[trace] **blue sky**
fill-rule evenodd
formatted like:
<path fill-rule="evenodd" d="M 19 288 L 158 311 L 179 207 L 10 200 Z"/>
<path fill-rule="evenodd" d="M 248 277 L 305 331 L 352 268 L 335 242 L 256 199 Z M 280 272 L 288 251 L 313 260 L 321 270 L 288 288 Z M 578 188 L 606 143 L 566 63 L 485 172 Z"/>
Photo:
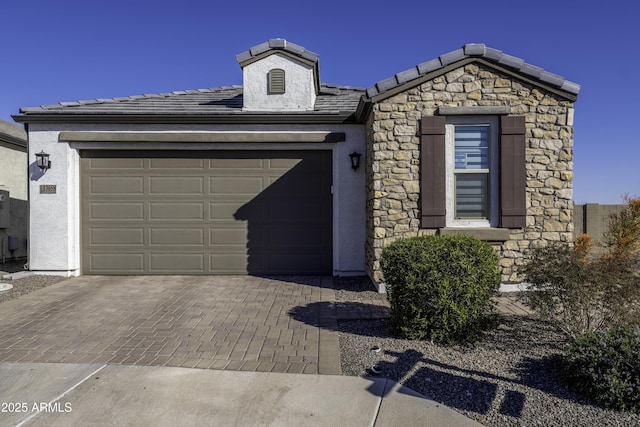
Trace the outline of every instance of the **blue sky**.
<path fill-rule="evenodd" d="M 442 2 L 422 1 L 267 1 L 154 0 L 26 0 L 2 2 L 0 36 L 3 48 L 0 70 L 0 119 L 11 121 L 20 108 L 76 100 L 114 97 L 241 84 L 243 76 L 234 56 L 271 38 L 282 37 L 320 55 L 320 75 L 322 82 L 366 87 L 420 63 L 461 47 L 464 43 L 483 43 L 582 85 L 575 108 L 574 200 L 578 203 L 619 203 L 625 193 L 640 195 L 640 143 L 635 125 L 639 118 L 640 85 L 636 75 L 640 67 L 640 30 L 636 21 L 640 6 L 631 0 L 599 2 L 498 0 Z"/>

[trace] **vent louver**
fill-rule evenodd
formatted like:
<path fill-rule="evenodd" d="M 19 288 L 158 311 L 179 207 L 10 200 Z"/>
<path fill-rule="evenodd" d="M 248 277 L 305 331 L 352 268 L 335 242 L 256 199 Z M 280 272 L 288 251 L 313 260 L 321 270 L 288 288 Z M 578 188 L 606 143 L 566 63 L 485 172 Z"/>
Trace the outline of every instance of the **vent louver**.
<path fill-rule="evenodd" d="M 268 94 L 285 94 L 285 71 L 281 69 L 274 69 L 269 72 L 268 77 Z"/>

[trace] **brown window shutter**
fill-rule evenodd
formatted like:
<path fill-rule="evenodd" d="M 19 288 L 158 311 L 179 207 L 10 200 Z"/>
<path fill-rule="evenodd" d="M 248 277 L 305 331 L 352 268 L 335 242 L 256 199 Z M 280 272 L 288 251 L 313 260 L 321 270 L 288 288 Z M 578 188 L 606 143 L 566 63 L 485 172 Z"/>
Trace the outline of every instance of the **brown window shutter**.
<path fill-rule="evenodd" d="M 421 131 L 421 228 L 441 228 L 446 226 L 446 197 L 445 176 L 446 172 L 445 157 L 445 116 L 427 116 L 422 118 Z"/>
<path fill-rule="evenodd" d="M 501 121 L 500 164 L 500 226 L 504 228 L 523 228 L 526 224 L 526 178 L 525 155 L 526 146 L 525 133 L 525 116 L 502 116 Z"/>

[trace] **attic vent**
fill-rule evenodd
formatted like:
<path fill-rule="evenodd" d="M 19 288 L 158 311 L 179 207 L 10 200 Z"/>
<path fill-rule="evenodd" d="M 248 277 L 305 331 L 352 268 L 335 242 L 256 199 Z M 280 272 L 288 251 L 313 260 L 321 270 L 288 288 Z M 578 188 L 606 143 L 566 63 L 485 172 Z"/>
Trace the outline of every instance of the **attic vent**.
<path fill-rule="evenodd" d="M 285 94 L 285 71 L 281 69 L 272 69 L 268 74 L 268 94 Z"/>

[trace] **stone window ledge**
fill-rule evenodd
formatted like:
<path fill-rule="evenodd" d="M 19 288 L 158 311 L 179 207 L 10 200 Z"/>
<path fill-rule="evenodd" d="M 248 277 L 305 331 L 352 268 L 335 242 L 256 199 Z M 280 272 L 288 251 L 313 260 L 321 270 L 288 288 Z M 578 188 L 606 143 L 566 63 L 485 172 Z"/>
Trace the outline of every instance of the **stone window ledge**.
<path fill-rule="evenodd" d="M 484 241 L 493 242 L 503 242 L 510 239 L 510 229 L 504 228 L 479 228 L 447 227 L 445 228 L 440 228 L 438 232 L 441 235 L 447 235 L 466 234 Z"/>

